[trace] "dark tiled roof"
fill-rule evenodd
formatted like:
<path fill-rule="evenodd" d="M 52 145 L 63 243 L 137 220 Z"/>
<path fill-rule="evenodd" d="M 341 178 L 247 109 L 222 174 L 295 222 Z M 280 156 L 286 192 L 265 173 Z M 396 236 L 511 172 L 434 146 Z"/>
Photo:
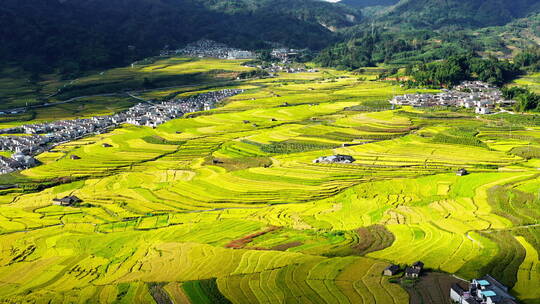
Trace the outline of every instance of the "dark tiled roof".
<path fill-rule="evenodd" d="M 408 274 L 420 274 L 420 270 L 416 268 L 408 267 L 405 269 L 405 273 Z"/>
<path fill-rule="evenodd" d="M 394 265 L 390 265 L 384 269 L 387 270 L 388 270 L 392 272 L 396 272 L 399 271 L 400 267 L 397 265 L 396 265 L 392 264 Z"/>
<path fill-rule="evenodd" d="M 453 290 L 460 295 L 462 295 L 463 294 L 465 290 L 459 285 L 457 283 L 453 283 L 451 286 L 452 291 Z"/>
<path fill-rule="evenodd" d="M 73 204 L 82 202 L 82 200 L 78 198 L 79 197 L 72 195 L 74 196 L 67 196 L 63 198 L 59 199 L 56 198 L 52 200 L 54 201 L 59 202 L 66 204 Z"/>
<path fill-rule="evenodd" d="M 472 304 L 481 304 L 480 302 L 473 298 L 470 298 L 466 300 L 467 302 L 465 303 Z"/>

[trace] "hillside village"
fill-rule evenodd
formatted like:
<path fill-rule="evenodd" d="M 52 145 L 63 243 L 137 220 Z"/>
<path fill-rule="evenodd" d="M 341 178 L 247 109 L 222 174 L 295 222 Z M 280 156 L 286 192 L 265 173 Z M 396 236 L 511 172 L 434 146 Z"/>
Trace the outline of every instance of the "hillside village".
<path fill-rule="evenodd" d="M 158 103 L 140 103 L 123 112 L 106 116 L 97 116 L 86 119 L 64 120 L 40 124 L 24 125 L 12 128 L 0 130 L 0 134 L 5 134 L 0 137 L 0 150 L 14 152 L 10 158 L 0 155 L 0 174 L 21 170 L 37 165 L 37 161 L 32 157 L 46 151 L 57 145 L 84 137 L 93 134 L 103 133 L 123 123 L 154 128 L 172 119 L 178 118 L 188 113 L 212 109 L 216 104 L 226 98 L 242 93 L 244 90 L 232 89 L 226 89 L 197 95 L 187 98 Z"/>
<path fill-rule="evenodd" d="M 200 40 L 189 44 L 184 47 L 185 48 L 174 50 L 163 50 L 160 52 L 160 56 L 183 56 L 199 58 L 214 58 L 230 60 L 251 59 L 256 59 L 258 54 L 252 51 L 238 49 L 230 47 L 228 45 L 211 40 L 205 39 Z M 293 62 L 295 58 L 301 55 L 303 51 L 302 50 L 292 49 L 284 47 L 278 47 L 280 48 L 275 48 L 270 52 L 270 56 L 283 64 L 289 64 Z M 276 67 L 279 65 L 273 64 L 272 66 Z"/>
<path fill-rule="evenodd" d="M 389 103 L 400 106 L 405 105 L 417 107 L 451 106 L 455 107 L 474 108 L 476 113 L 481 114 L 491 114 L 496 106 L 512 105 L 516 102 L 512 100 L 505 100 L 501 90 L 486 83 L 478 81 L 466 81 L 450 90 L 443 89 L 441 93 L 435 94 L 411 94 L 394 97 Z"/>
<path fill-rule="evenodd" d="M 175 50 L 163 50 L 160 52 L 160 56 L 165 56 L 178 55 L 192 57 L 196 57 L 200 58 L 207 57 L 223 59 L 228 59 L 232 60 L 237 59 L 254 59 L 256 56 L 254 52 L 232 48 L 224 44 L 220 43 L 207 39 L 203 39 L 192 43 L 181 49 Z"/>

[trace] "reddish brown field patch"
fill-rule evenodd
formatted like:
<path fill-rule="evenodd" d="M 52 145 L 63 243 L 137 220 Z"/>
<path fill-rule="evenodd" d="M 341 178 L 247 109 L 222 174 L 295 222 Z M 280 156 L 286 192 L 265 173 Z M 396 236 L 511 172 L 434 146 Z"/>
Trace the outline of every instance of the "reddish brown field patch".
<path fill-rule="evenodd" d="M 225 246 L 227 248 L 240 249 L 244 248 L 248 244 L 252 242 L 255 238 L 263 235 L 277 230 L 281 228 L 280 227 L 274 226 L 270 226 L 264 230 L 248 235 L 236 240 L 231 241 L 230 243 Z M 249 248 L 252 249 L 260 249 L 258 248 Z"/>
<path fill-rule="evenodd" d="M 394 241 L 394 235 L 383 226 L 381 225 L 374 225 L 372 226 L 359 228 L 356 231 L 359 237 L 359 243 L 351 247 L 360 255 L 364 255 L 371 252 L 378 251 L 382 250 L 392 245 Z"/>
<path fill-rule="evenodd" d="M 303 243 L 298 241 L 296 241 L 294 242 L 286 243 L 278 245 L 275 246 L 270 248 L 270 250 L 281 251 L 286 251 L 287 249 L 297 247 L 303 245 Z"/>

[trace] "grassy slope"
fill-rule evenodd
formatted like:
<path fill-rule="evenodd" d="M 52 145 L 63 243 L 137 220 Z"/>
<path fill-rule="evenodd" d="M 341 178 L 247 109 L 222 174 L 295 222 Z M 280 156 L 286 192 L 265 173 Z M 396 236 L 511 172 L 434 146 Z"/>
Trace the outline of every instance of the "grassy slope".
<path fill-rule="evenodd" d="M 511 84 L 513 84 L 521 86 L 526 86 L 530 88 L 533 92 L 540 93 L 540 73 L 535 73 L 537 74 L 530 74 L 522 77 L 516 80 Z"/>
<path fill-rule="evenodd" d="M 177 300 L 226 298 L 233 303 L 312 301 L 318 303 L 404 303 L 409 300 L 405 290 L 379 275 L 388 262 L 409 263 L 423 259 L 427 267 L 469 278 L 489 272 L 515 288 L 517 296 L 532 286 L 540 272 L 534 260 L 538 253 L 538 230 L 521 227 L 540 222 L 540 214 L 522 210 L 538 210 L 538 159 L 525 160 L 509 152 L 516 147 L 540 145 L 535 127 L 523 120 L 521 128 L 508 135 L 508 119 L 479 120 L 469 112 L 427 112 L 410 108 L 389 110 L 380 102 L 405 91 L 388 83 L 365 81 L 342 72 L 325 71 L 307 74 L 285 74 L 275 79 L 249 81 L 241 85 L 248 91 L 229 100 L 223 107 L 164 124 L 156 129 L 129 126 L 64 145 L 39 156 L 44 165 L 22 172 L 25 177 L 38 180 L 63 180 L 67 183 L 34 192 L 7 190 L 0 197 L 0 280 L 6 300 L 79 301 L 99 298 L 105 301 L 151 301 L 164 296 Z M 312 164 L 314 158 L 335 153 L 352 155 L 358 160 L 352 165 Z M 53 198 L 74 194 L 93 207 L 67 208 L 50 205 Z M 458 178 L 453 171 L 464 166 L 473 174 Z M 241 240 L 242 249 L 227 249 L 229 243 Z M 522 299 L 533 304 L 538 296 L 529 294 Z M 342 143 L 368 143 L 342 148 Z M 77 154 L 82 160 L 70 160 L 69 154 Z M 187 64 L 186 70 L 205 68 Z M 159 136 L 163 141 L 148 140 Z M 106 141 L 112 148 L 101 147 Z"/>
<path fill-rule="evenodd" d="M 165 58 L 154 58 L 139 62 L 131 66 L 93 73 L 73 80 L 62 80 L 56 75 L 44 75 L 41 79 L 31 81 L 29 74 L 14 68 L 5 68 L 0 71 L 0 110 L 50 103 L 57 103 L 74 98 L 83 97 L 80 101 L 75 102 L 79 106 L 89 99 L 94 100 L 99 104 L 100 100 L 109 98 L 122 99 L 129 99 L 127 95 L 123 92 L 131 90 L 150 90 L 165 87 L 178 87 L 178 91 L 183 87 L 196 87 L 219 83 L 225 83 L 235 79 L 238 73 L 249 69 L 240 65 L 241 61 L 222 61 L 214 59 Z M 59 105 L 53 109 L 60 112 L 66 108 L 67 114 L 76 106 Z M 39 117 L 50 108 L 32 110 Z M 114 96 L 96 96 L 88 99 L 84 97 L 112 93 Z M 11 117 L 1 116 L 0 122 L 9 119 Z M 21 117 L 16 116 L 11 120 L 20 121 Z M 114 110 L 119 110 L 127 106 L 123 105 Z M 77 113 L 77 115 L 84 115 L 84 113 Z M 101 104 L 99 108 L 105 108 Z M 53 119 L 59 119 L 56 115 Z"/>

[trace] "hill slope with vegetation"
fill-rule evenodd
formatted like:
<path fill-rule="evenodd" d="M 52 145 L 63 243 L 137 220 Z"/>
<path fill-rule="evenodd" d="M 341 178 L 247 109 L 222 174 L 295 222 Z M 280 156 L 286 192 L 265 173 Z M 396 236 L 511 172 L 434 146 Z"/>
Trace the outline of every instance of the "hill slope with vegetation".
<path fill-rule="evenodd" d="M 508 23 L 515 19 L 524 17 L 532 12 L 540 10 L 540 3 L 535 0 L 517 0 L 513 1 L 495 0 L 402 0 L 388 13 L 384 20 L 388 22 L 398 24 L 402 27 L 405 23 L 415 28 L 438 28 L 450 26 L 455 27 L 483 27 L 497 25 L 503 25 Z"/>
<path fill-rule="evenodd" d="M 364 23 L 342 30 L 343 40 L 321 52 L 317 61 L 325 66 L 329 66 L 352 69 L 380 64 L 403 65 L 411 63 L 428 62 L 468 53 L 475 53 L 485 57 L 492 55 L 502 59 L 514 57 L 522 51 L 538 47 L 540 40 L 540 2 L 532 0 L 521 0 L 513 2 L 494 0 L 439 1 L 435 0 L 403 0 L 394 5 L 388 5 L 374 14 L 366 15 Z M 350 5 L 362 5 L 363 1 L 341 2 Z"/>
<path fill-rule="evenodd" d="M 179 47 L 191 41 L 207 38 L 227 43 L 233 46 L 251 49 L 268 47 L 267 42 L 281 43 L 292 47 L 318 49 L 325 47 L 336 40 L 331 30 L 355 24 L 361 20 L 361 15 L 358 11 L 341 5 L 309 0 L 236 1 L 214 0 L 197 1 L 191 0 L 127 0 L 117 1 L 95 0 L 66 1 L 48 0 L 38 2 L 29 0 L 5 0 L 0 8 L 0 58 L 3 63 L 9 62 L 22 64 L 26 69 L 38 72 L 48 72 L 57 67 L 63 73 L 127 64 L 138 58 L 156 55 L 164 46 Z"/>
<path fill-rule="evenodd" d="M 339 3 L 355 7 L 362 8 L 376 6 L 388 6 L 396 4 L 400 1 L 398 0 L 343 0 Z"/>

